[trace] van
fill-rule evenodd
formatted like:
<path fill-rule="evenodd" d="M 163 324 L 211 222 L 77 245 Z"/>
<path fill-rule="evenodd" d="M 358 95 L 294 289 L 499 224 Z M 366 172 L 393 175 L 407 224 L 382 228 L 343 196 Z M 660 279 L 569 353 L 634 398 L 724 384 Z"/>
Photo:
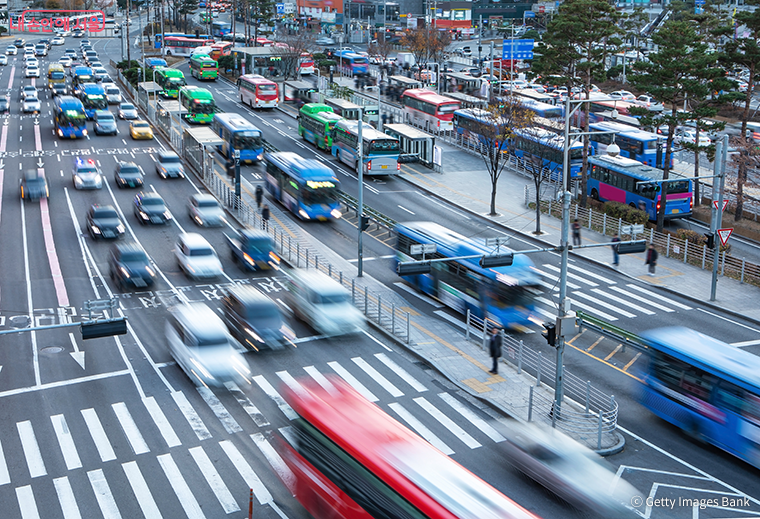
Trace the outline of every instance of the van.
<path fill-rule="evenodd" d="M 406 66 L 413 67 L 416 63 L 415 57 L 412 53 L 408 52 L 400 52 L 396 54 L 395 62 L 396 66 L 402 67 L 402 68 Z"/>
<path fill-rule="evenodd" d="M 315 270 L 291 270 L 287 274 L 286 286 L 287 290 L 284 295 L 286 303 L 294 313 L 295 317 L 307 323 L 319 333 L 329 336 L 346 334 L 363 331 L 366 321 L 361 313 L 351 302 L 351 294 L 338 282 L 324 274 Z"/>
<path fill-rule="evenodd" d="M 227 291 L 222 299 L 223 319 L 229 331 L 245 348 L 259 352 L 262 347 L 277 350 L 284 348 L 288 344 L 292 345 L 296 336 L 292 329 L 284 322 L 281 310 L 276 302 L 253 287 L 237 285 Z"/>

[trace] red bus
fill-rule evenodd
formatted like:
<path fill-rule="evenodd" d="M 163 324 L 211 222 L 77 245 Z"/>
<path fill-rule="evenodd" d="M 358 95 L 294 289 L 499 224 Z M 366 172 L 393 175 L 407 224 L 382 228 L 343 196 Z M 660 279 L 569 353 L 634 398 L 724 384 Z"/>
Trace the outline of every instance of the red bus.
<path fill-rule="evenodd" d="M 279 96 L 278 84 L 260 75 L 251 74 L 247 74 L 239 77 L 237 81 L 238 93 L 241 104 L 248 105 L 252 108 L 275 108 L 278 106 Z"/>
<path fill-rule="evenodd" d="M 538 518 L 473 474 L 381 410 L 338 377 L 328 377 L 327 381 L 301 380 L 298 387 L 283 387 L 283 397 L 298 415 L 292 427 L 276 445 L 279 453 L 295 477 L 281 476 L 290 491 L 314 517 L 326 517 L 352 519 L 387 517 L 403 519 L 534 519 Z"/>
<path fill-rule="evenodd" d="M 255 41 L 255 46 L 269 47 L 273 45 L 274 42 L 264 37 L 257 37 Z"/>
<path fill-rule="evenodd" d="M 214 43 L 214 39 L 181 37 L 177 36 L 166 36 L 165 41 L 166 55 L 182 56 L 189 57 L 195 48 L 205 46 L 210 46 Z"/>
<path fill-rule="evenodd" d="M 410 122 L 429 131 L 440 132 L 453 130 L 453 113 L 461 107 L 458 100 L 439 95 L 432 91 L 421 89 L 408 89 L 402 94 L 401 102 L 404 107 L 406 122 Z"/>
<path fill-rule="evenodd" d="M 309 75 L 315 73 L 315 64 L 311 54 L 307 53 L 302 53 L 299 59 L 299 67 L 301 75 Z"/>
<path fill-rule="evenodd" d="M 231 51 L 233 46 L 233 42 L 218 42 L 211 45 L 212 49 L 209 55 L 212 59 L 218 62 L 220 57 L 225 56 L 231 55 Z"/>

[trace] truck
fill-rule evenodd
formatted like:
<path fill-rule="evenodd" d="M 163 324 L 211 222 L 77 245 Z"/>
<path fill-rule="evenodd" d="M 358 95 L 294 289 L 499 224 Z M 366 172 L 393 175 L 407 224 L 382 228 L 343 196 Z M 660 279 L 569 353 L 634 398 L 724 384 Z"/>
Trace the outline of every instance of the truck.
<path fill-rule="evenodd" d="M 412 68 L 416 63 L 415 57 L 412 53 L 408 52 L 398 52 L 395 59 L 395 65 L 403 69 L 407 65 Z"/>
<path fill-rule="evenodd" d="M 252 271 L 261 270 L 266 270 L 279 267 L 280 259 L 275 250 L 275 245 L 271 236 L 267 232 L 250 229 L 241 229 L 231 234 L 224 234 L 231 250 L 231 255 L 233 262 L 240 264 L 243 269 Z"/>

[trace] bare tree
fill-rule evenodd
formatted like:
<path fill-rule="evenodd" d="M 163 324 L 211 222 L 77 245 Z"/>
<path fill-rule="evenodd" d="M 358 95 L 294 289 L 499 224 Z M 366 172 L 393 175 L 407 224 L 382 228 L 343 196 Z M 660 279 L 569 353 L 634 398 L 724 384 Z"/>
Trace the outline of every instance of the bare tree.
<path fill-rule="evenodd" d="M 393 52 L 393 45 L 392 45 L 386 41 L 384 32 L 379 34 L 379 38 L 368 46 L 368 53 L 371 55 L 379 56 L 383 58 L 383 62 L 387 61 L 388 56 Z"/>
<path fill-rule="evenodd" d="M 305 30 L 300 30 L 292 34 L 287 34 L 280 40 L 288 46 L 278 48 L 278 52 L 282 57 L 282 65 L 285 79 L 298 77 L 299 73 L 299 62 L 300 58 L 303 53 L 311 53 L 316 47 L 316 34 Z"/>
<path fill-rule="evenodd" d="M 555 149 L 563 149 L 564 136 L 533 126 L 520 129 L 515 139 L 515 145 L 521 141 L 535 143 L 544 143 L 548 146 L 535 145 L 529 146 L 522 146 L 522 166 L 530 173 L 535 189 L 535 201 L 536 219 L 535 235 L 541 235 L 541 211 L 540 200 L 541 188 L 545 180 L 560 180 L 562 176 L 562 164 L 551 156 Z"/>

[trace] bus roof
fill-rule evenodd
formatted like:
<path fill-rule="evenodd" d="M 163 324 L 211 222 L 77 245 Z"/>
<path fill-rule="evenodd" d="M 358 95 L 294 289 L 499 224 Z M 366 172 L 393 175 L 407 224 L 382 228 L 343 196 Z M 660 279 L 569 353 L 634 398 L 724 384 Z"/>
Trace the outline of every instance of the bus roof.
<path fill-rule="evenodd" d="M 198 54 L 193 54 L 191 57 L 191 61 L 198 61 L 202 62 L 209 61 L 216 63 L 217 62 L 207 54 L 196 53 Z"/>
<path fill-rule="evenodd" d="M 384 130 L 389 134 L 393 136 L 397 135 L 412 140 L 429 140 L 435 138 L 430 135 L 406 124 L 400 123 L 394 123 L 392 124 L 387 124 L 383 125 Z"/>
<path fill-rule="evenodd" d="M 253 83 L 270 84 L 277 84 L 277 83 L 261 75 L 253 74 L 245 74 L 247 75 L 240 76 L 239 79 L 244 79 Z"/>
<path fill-rule="evenodd" d="M 183 97 L 195 98 L 200 99 L 213 99 L 213 96 L 210 91 L 204 88 L 199 87 L 192 85 L 187 85 L 182 87 L 180 91 Z"/>
<path fill-rule="evenodd" d="M 565 140 L 564 135 L 560 135 L 552 131 L 539 127 L 535 126 L 533 127 L 514 129 L 514 133 L 522 137 L 531 139 L 553 147 L 556 149 L 563 149 L 564 141 Z M 581 148 L 583 146 L 581 142 L 582 141 L 574 140 L 570 146 L 571 149 Z"/>
<path fill-rule="evenodd" d="M 590 124 L 590 127 L 597 129 L 601 129 L 627 135 L 633 135 L 641 139 L 648 138 L 661 140 L 665 140 L 664 136 L 643 130 L 643 129 L 619 122 L 609 121 L 605 120 Z"/>
<path fill-rule="evenodd" d="M 648 340 L 650 346 L 657 350 L 688 362 L 708 372 L 718 372 L 731 379 L 731 381 L 755 392 L 760 391 L 760 357 L 709 336 L 685 327 L 666 327 L 643 332 L 642 337 Z"/>
<path fill-rule="evenodd" d="M 64 71 L 64 66 L 60 63 L 50 63 L 48 66 L 48 72 L 55 71 Z"/>
<path fill-rule="evenodd" d="M 105 94 L 105 89 L 101 84 L 93 83 L 85 83 L 82 87 L 84 93 L 89 95 L 92 94 Z"/>
<path fill-rule="evenodd" d="M 305 181 L 331 181 L 337 184 L 340 182 L 332 169 L 316 159 L 306 159 L 293 152 L 265 153 L 265 160 L 274 163 L 284 170 L 290 171 Z"/>
<path fill-rule="evenodd" d="M 366 141 L 373 140 L 399 140 L 396 138 L 390 136 L 375 129 L 367 123 L 363 123 L 362 128 L 362 139 Z M 359 121 L 342 119 L 336 123 L 335 127 L 344 129 L 350 133 L 358 136 L 358 129 Z"/>
<path fill-rule="evenodd" d="M 172 68 L 168 67 L 157 67 L 155 70 L 156 73 L 159 73 L 167 77 L 180 77 L 184 78 L 183 72 L 177 69 Z"/>
<path fill-rule="evenodd" d="M 459 104 L 458 100 L 443 96 L 440 95 L 432 91 L 424 89 L 407 89 L 401 96 L 407 96 L 419 99 L 429 103 L 437 105 L 447 103 L 454 103 Z"/>
<path fill-rule="evenodd" d="M 77 98 L 72 96 L 55 96 L 56 105 L 62 109 L 74 109 L 76 108 L 83 109 L 83 105 L 81 101 Z"/>
<path fill-rule="evenodd" d="M 74 72 L 75 75 L 92 75 L 93 71 L 90 67 L 81 66 L 79 67 L 75 67 Z"/>
<path fill-rule="evenodd" d="M 588 157 L 590 163 L 606 167 L 618 172 L 624 173 L 632 177 L 644 180 L 663 180 L 664 171 L 661 169 L 645 165 L 638 161 L 618 155 L 614 156 L 607 154 L 601 154 L 599 155 L 592 155 Z M 672 178 L 677 178 L 681 176 L 671 170 L 670 174 Z M 683 176 L 684 180 L 689 179 Z"/>
<path fill-rule="evenodd" d="M 306 114 L 327 113 L 333 113 L 334 109 L 326 104 L 318 103 L 308 103 L 304 104 L 300 110 L 300 112 Z"/>
<path fill-rule="evenodd" d="M 239 114 L 235 113 L 217 113 L 213 116 L 219 123 L 224 125 L 232 130 L 251 130 L 260 131 L 259 128 Z"/>

